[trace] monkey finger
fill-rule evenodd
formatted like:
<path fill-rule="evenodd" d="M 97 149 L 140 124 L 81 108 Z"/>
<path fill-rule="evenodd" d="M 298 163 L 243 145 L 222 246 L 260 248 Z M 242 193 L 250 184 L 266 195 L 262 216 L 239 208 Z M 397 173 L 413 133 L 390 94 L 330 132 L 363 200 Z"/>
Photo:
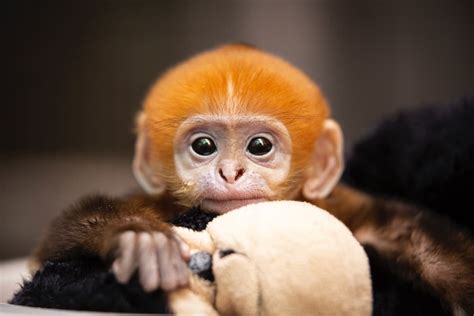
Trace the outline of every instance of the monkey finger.
<path fill-rule="evenodd" d="M 128 231 L 121 234 L 119 238 L 119 256 L 114 262 L 112 266 L 112 270 L 117 279 L 121 283 L 127 283 L 131 277 L 135 269 L 137 264 L 135 259 L 136 255 L 136 233 L 132 231 Z"/>
<path fill-rule="evenodd" d="M 188 272 L 189 272 L 187 265 L 183 259 L 182 256 L 180 249 L 180 245 L 176 241 L 172 241 L 174 242 L 171 242 L 172 250 L 173 266 L 175 270 L 176 279 L 176 283 L 178 287 L 180 286 L 184 286 L 188 284 L 189 278 Z"/>
<path fill-rule="evenodd" d="M 138 255 L 139 275 L 139 279 L 140 283 L 146 292 L 150 292 L 158 288 L 159 284 L 159 275 L 157 258 L 157 254 L 155 250 L 155 246 L 154 241 L 152 237 L 149 233 L 138 233 Z"/>
<path fill-rule="evenodd" d="M 171 251 L 169 240 L 165 235 L 161 233 L 156 233 L 154 237 L 158 247 L 158 260 L 160 275 L 160 285 L 162 289 L 168 291 L 174 289 L 176 286 L 176 282 L 175 273 L 172 262 L 171 257 L 172 254 Z"/>
<path fill-rule="evenodd" d="M 174 240 L 171 244 L 172 250 L 172 262 L 175 273 L 176 281 L 176 287 L 179 287 L 187 285 L 189 280 L 188 269 L 187 264 L 183 259 L 180 252 L 180 245 L 175 241 Z"/>

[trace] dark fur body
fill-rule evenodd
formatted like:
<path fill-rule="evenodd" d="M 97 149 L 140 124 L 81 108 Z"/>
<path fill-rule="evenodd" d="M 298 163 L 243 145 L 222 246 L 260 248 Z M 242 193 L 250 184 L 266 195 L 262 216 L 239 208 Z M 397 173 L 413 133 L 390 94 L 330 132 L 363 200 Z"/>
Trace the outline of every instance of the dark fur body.
<path fill-rule="evenodd" d="M 382 124 L 373 135 L 355 147 L 353 158 L 349 159 L 345 180 L 352 185 L 386 197 L 378 198 L 343 185 L 338 186 L 328 199 L 313 202 L 317 205 L 328 210 L 346 224 L 368 251 L 376 269 L 386 271 L 406 284 L 411 284 L 424 295 L 440 302 L 447 310 L 460 306 L 469 314 L 474 314 L 474 243 L 472 235 L 472 223 L 469 219 L 474 189 L 471 182 L 474 177 L 472 159 L 474 152 L 474 102 L 469 98 L 452 109 L 424 109 L 414 113 L 401 115 Z M 114 248 L 112 237 L 115 233 L 127 230 L 148 231 L 157 230 L 167 232 L 174 215 L 183 211 L 170 200 L 158 201 L 136 195 L 122 199 L 111 199 L 98 197 L 88 200 L 65 212 L 55 221 L 35 254 L 36 261 L 41 264 L 49 260 L 68 260 L 89 257 L 99 257 L 106 260 Z M 416 207 L 396 201 L 391 198 L 404 199 L 422 207 Z M 203 223 L 211 219 L 204 216 L 199 220 Z"/>

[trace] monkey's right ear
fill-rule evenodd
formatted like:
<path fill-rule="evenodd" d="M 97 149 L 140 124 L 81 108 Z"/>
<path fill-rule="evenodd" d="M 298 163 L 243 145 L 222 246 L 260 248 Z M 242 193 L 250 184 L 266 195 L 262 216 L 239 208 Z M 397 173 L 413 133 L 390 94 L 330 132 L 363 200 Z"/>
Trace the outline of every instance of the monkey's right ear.
<path fill-rule="evenodd" d="M 151 160 L 148 136 L 147 137 L 144 125 L 146 116 L 142 111 L 137 118 L 137 137 L 135 147 L 135 153 L 133 161 L 133 172 L 137 181 L 146 192 L 151 195 L 158 195 L 164 192 L 165 188 L 166 188 L 165 183 L 159 173 L 159 163 Z"/>

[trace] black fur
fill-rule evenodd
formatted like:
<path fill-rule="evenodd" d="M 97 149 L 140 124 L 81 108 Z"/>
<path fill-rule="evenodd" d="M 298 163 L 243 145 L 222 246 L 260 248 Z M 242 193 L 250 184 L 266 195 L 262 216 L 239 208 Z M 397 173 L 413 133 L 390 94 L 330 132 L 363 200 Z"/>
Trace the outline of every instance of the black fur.
<path fill-rule="evenodd" d="M 217 214 L 207 213 L 198 209 L 199 208 L 193 208 L 187 212 L 180 215 L 171 221 L 173 225 L 182 227 L 186 227 L 196 231 L 200 231 L 204 230 L 209 222 L 217 216 Z"/>
<path fill-rule="evenodd" d="M 456 103 L 442 106 L 429 106 L 410 112 L 402 112 L 383 121 L 374 131 L 355 146 L 348 161 L 343 178 L 347 183 L 368 192 L 396 198 L 422 206 L 449 217 L 460 225 L 473 230 L 474 222 L 472 214 L 474 209 L 472 199 L 474 195 L 474 97 L 462 99 Z"/>
<path fill-rule="evenodd" d="M 11 301 L 12 304 L 37 307 L 79 310 L 108 311 L 131 313 L 169 313 L 164 293 L 158 290 L 150 294 L 143 291 L 135 277 L 128 285 L 119 284 L 113 275 L 99 259 L 89 259 L 85 259 L 62 262 L 47 262 L 42 271 L 35 274 L 32 280 L 24 283 L 22 288 Z"/>

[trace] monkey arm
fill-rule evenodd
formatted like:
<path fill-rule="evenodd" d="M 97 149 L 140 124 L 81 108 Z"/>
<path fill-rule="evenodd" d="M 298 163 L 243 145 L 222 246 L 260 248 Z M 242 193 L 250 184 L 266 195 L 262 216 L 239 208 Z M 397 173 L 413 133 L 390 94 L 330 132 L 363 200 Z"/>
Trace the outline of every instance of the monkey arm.
<path fill-rule="evenodd" d="M 88 257 L 99 257 L 107 263 L 111 263 L 111 269 L 120 283 L 127 283 L 137 270 L 140 283 L 145 291 L 153 291 L 159 287 L 167 291 L 188 284 L 188 270 L 185 262 L 189 257 L 189 248 L 172 233 L 168 221 L 181 210 L 170 197 L 165 196 L 157 200 L 141 195 L 136 195 L 120 199 L 113 199 L 102 196 L 88 197 L 64 212 L 52 222 L 41 243 L 34 253 L 31 268 L 39 268 L 48 260 L 64 260 Z"/>
<path fill-rule="evenodd" d="M 317 201 L 315 204 L 326 209 L 346 224 L 362 244 L 370 246 L 390 265 L 392 270 L 404 278 L 421 284 L 448 302 L 454 307 L 460 307 L 470 314 L 474 313 L 474 240 L 469 233 L 454 225 L 450 220 L 439 216 L 426 210 L 422 210 L 399 202 L 375 198 L 341 185 L 335 189 L 333 194 L 325 200 Z"/>
<path fill-rule="evenodd" d="M 98 256 L 105 259 L 110 255 L 114 245 L 111 244 L 113 237 L 118 233 L 126 231 L 156 231 L 169 232 L 168 225 L 164 223 L 165 217 L 158 212 L 150 200 L 135 195 L 125 199 L 110 198 L 103 196 L 91 196 L 83 199 L 61 214 L 52 222 L 39 246 L 34 253 L 34 258 L 40 264 L 46 260 L 58 260 L 69 259 L 80 256 Z"/>
<path fill-rule="evenodd" d="M 185 260 L 188 254 L 185 246 L 171 231 L 170 226 L 165 222 L 180 210 L 167 199 L 153 200 L 144 196 L 135 195 L 123 199 L 109 198 L 102 196 L 97 196 L 84 199 L 74 206 L 64 212 L 52 222 L 43 239 L 33 255 L 32 268 L 40 268 L 43 263 L 48 260 L 63 260 L 88 257 L 99 257 L 107 263 L 111 263 L 111 268 L 119 282 L 127 283 L 137 269 L 140 281 L 145 290 L 152 291 L 159 287 L 169 290 L 187 283 L 187 272 Z"/>

